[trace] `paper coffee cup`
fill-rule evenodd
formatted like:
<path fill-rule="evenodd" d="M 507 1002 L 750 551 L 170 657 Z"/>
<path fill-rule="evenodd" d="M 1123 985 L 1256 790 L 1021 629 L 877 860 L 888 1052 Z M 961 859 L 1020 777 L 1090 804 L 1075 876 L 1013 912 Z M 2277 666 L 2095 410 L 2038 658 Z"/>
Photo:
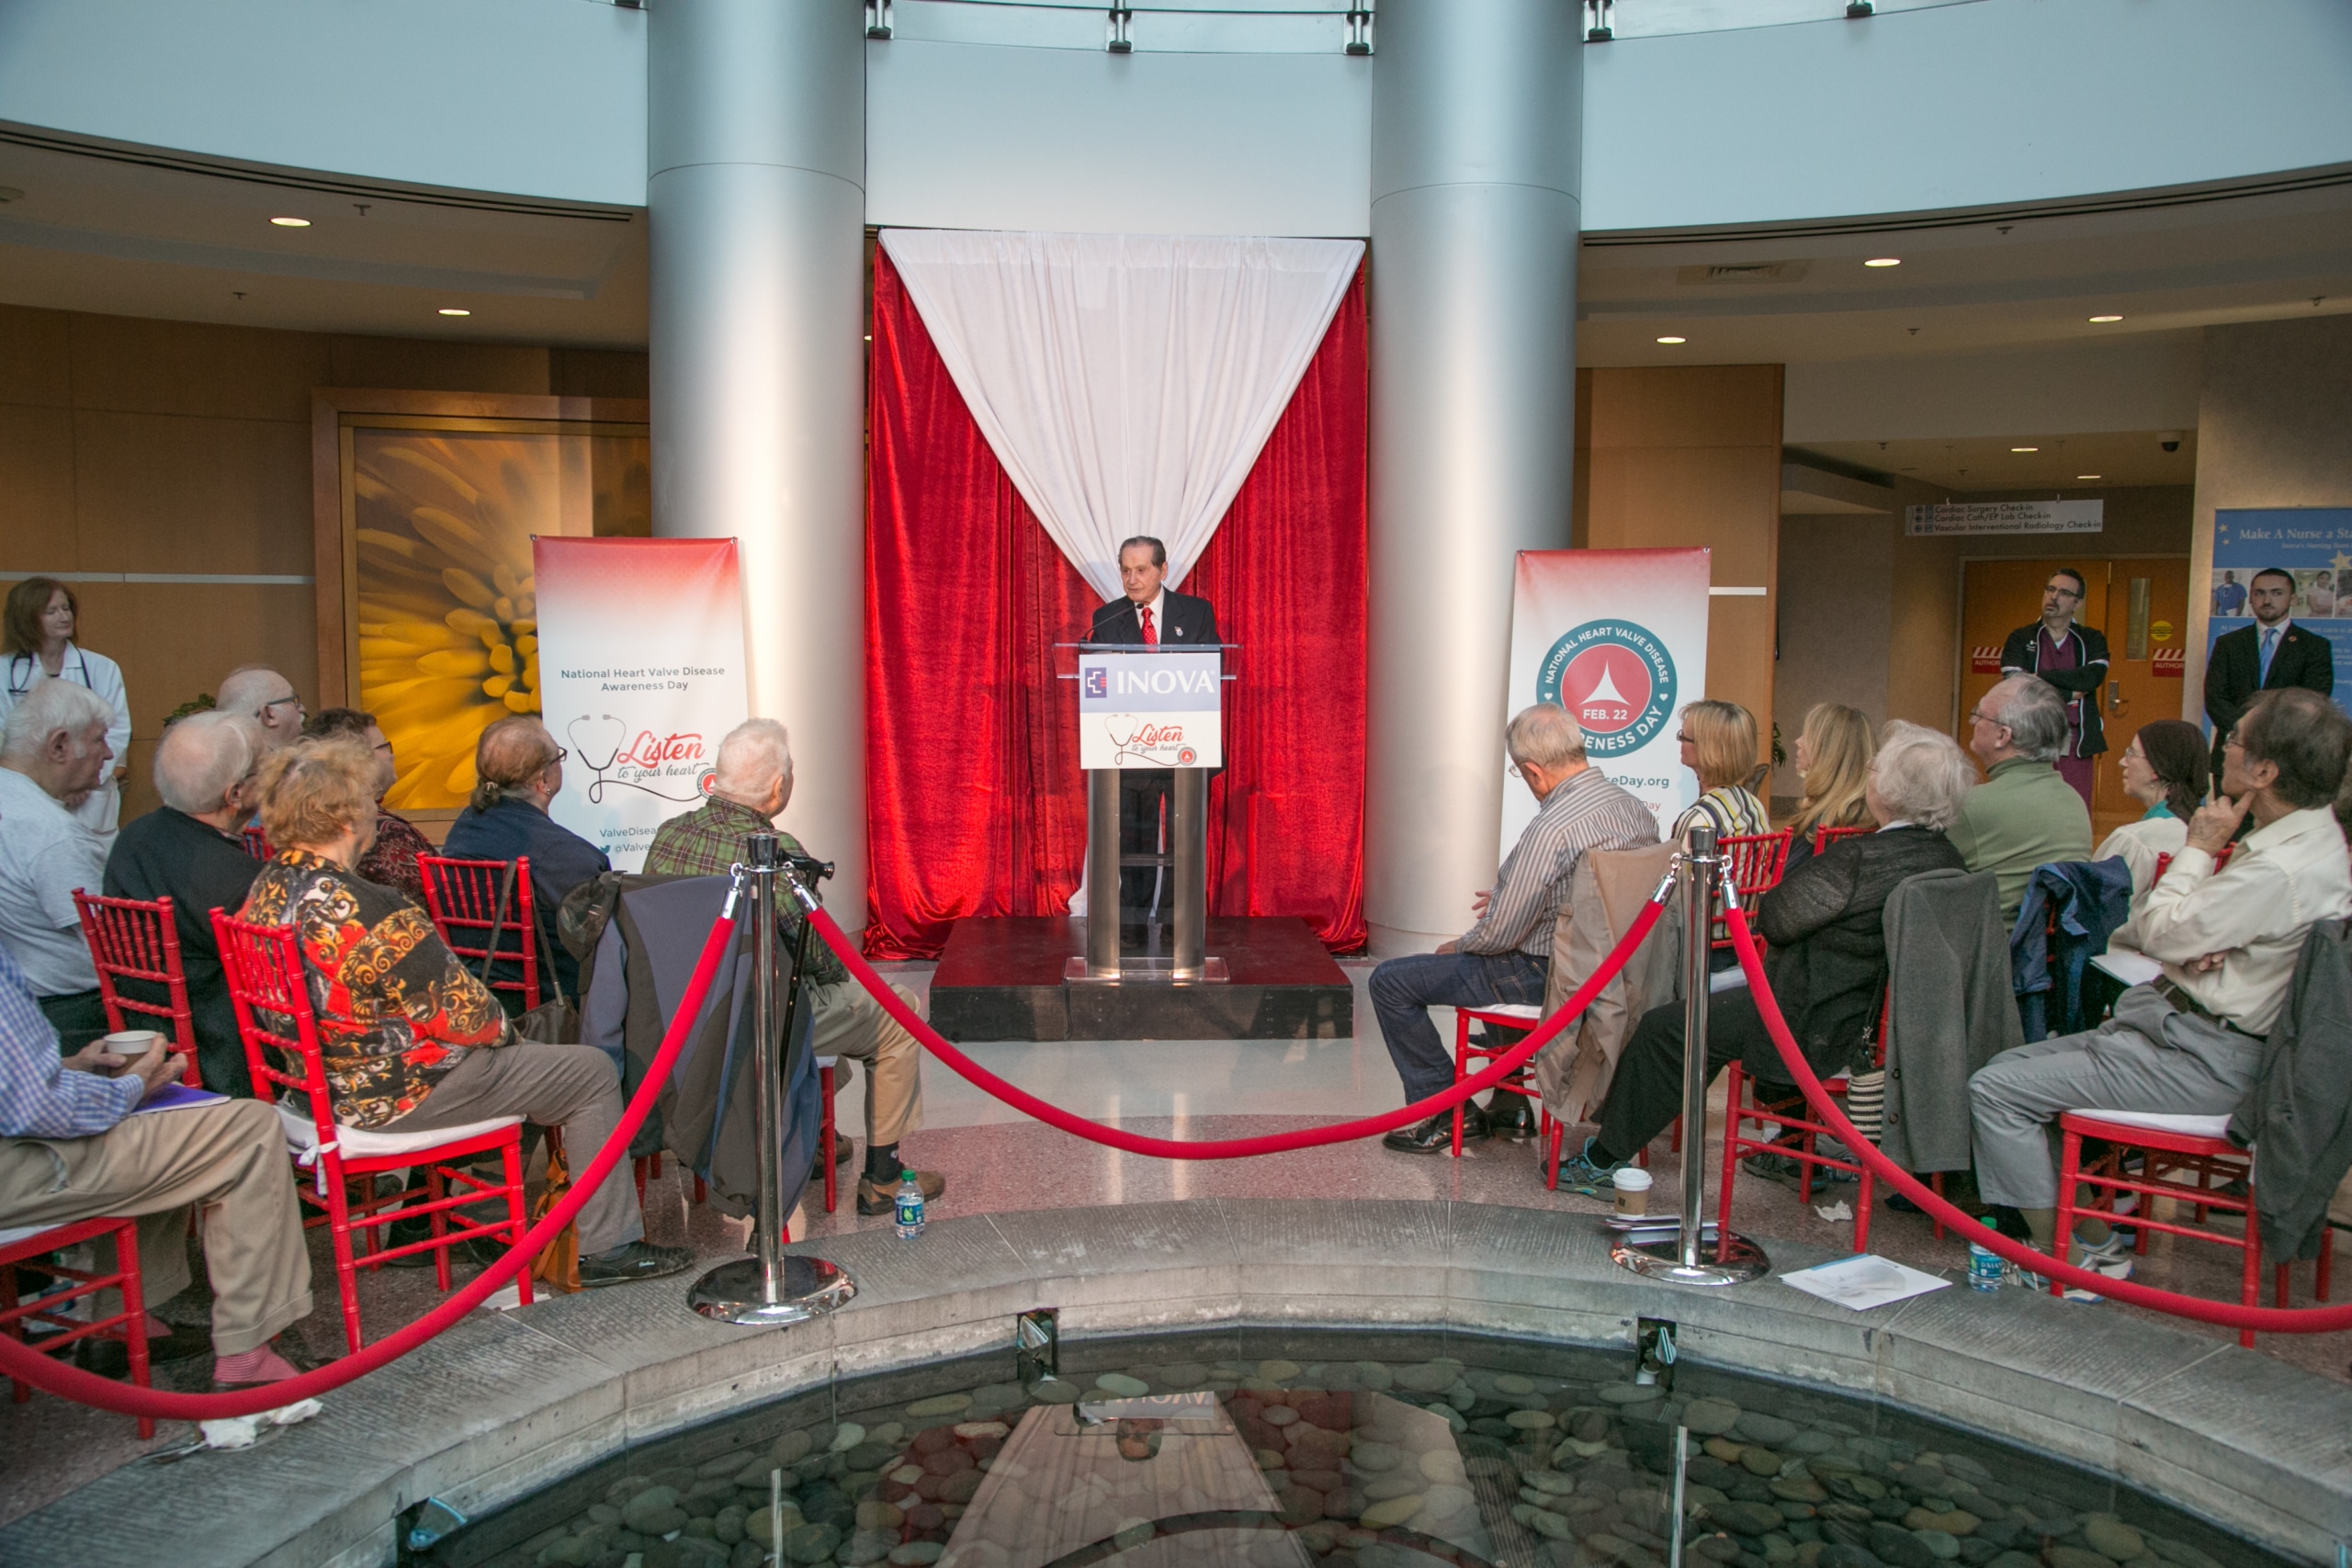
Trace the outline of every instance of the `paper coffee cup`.
<path fill-rule="evenodd" d="M 1624 1216 L 1641 1216 L 1645 1214 L 1648 1193 L 1652 1184 L 1651 1173 L 1640 1168 L 1626 1168 L 1613 1173 L 1612 1181 L 1616 1212 Z"/>
<path fill-rule="evenodd" d="M 119 1055 L 133 1056 L 142 1055 L 163 1037 L 157 1031 L 134 1029 L 110 1032 L 104 1037 L 103 1043 L 108 1050 Z"/>

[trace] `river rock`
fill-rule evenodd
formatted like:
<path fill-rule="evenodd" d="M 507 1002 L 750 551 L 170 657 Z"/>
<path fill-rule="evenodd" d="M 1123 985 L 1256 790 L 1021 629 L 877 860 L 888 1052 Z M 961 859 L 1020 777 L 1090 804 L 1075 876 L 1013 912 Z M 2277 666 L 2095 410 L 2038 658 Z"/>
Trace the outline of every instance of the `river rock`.
<path fill-rule="evenodd" d="M 1548 1431 L 1556 1426 L 1556 1418 L 1549 1412 L 1538 1409 L 1515 1409 L 1507 1413 L 1503 1418 L 1510 1427 L 1530 1433 Z"/>
<path fill-rule="evenodd" d="M 912 1403 L 904 1407 L 906 1416 L 912 1420 L 925 1421 L 963 1413 L 972 1407 L 974 1398 L 970 1393 L 950 1393 L 925 1398 Z"/>
<path fill-rule="evenodd" d="M 1510 1395 L 1522 1395 L 1534 1393 L 1535 1385 L 1532 1380 L 1520 1374 L 1501 1373 L 1493 1378 L 1493 1387 L 1497 1393 Z"/>
<path fill-rule="evenodd" d="M 1398 1367 L 1394 1373 L 1396 1385 L 1409 1392 L 1430 1394 L 1442 1393 L 1455 1382 L 1461 1374 L 1460 1363 L 1446 1361 L 1435 1361 Z"/>
<path fill-rule="evenodd" d="M 1860 1546 L 1839 1543 L 1830 1543 L 1823 1546 L 1816 1559 L 1816 1568 L 1883 1568 L 1881 1560 L 1869 1551 Z"/>
<path fill-rule="evenodd" d="M 896 1541 L 895 1533 L 861 1529 L 853 1534 L 845 1543 L 842 1544 L 835 1555 L 835 1561 L 846 1568 L 861 1568 L 865 1565 L 884 1561 Z"/>
<path fill-rule="evenodd" d="M 1929 1528 L 1915 1529 L 1916 1536 L 1939 1562 L 1949 1562 L 1962 1555 L 1958 1538 L 1945 1531 Z"/>
<path fill-rule="evenodd" d="M 1870 1526 L 1869 1543 L 1871 1551 L 1891 1568 L 1937 1568 L 1938 1558 L 1918 1536 L 1896 1524 L 1881 1520 Z"/>
<path fill-rule="evenodd" d="M 622 1507 L 622 1519 L 628 1529 L 641 1535 L 657 1538 L 684 1528 L 689 1517 L 677 1504 L 679 1494 L 673 1486 L 656 1485 L 640 1492 Z"/>
<path fill-rule="evenodd" d="M 1957 1538 L 1973 1535 L 1983 1521 L 1975 1515 L 1963 1509 L 1955 1508 L 1939 1512 L 1922 1506 L 1910 1509 L 1902 1521 L 1905 1526 L 1915 1530 L 1933 1530 L 1944 1532 Z"/>
<path fill-rule="evenodd" d="M 1736 1424 L 1734 1430 L 1737 1436 L 1774 1447 L 1783 1447 L 1802 1430 L 1796 1423 L 1760 1411 L 1744 1410 Z"/>
<path fill-rule="evenodd" d="M 1431 1482 L 1453 1484 L 1466 1481 L 1466 1472 L 1463 1458 L 1452 1449 L 1433 1449 L 1419 1454 L 1416 1467 L 1423 1477 Z"/>
<path fill-rule="evenodd" d="M 865 1440 L 865 1428 L 860 1423 L 843 1421 L 835 1430 L 828 1448 L 829 1452 L 844 1454 Z"/>
<path fill-rule="evenodd" d="M 2018 1551 L 2005 1551 L 1988 1563 L 1985 1568 L 2041 1568 L 2039 1559 Z"/>
<path fill-rule="evenodd" d="M 1569 1520 L 1561 1515 L 1527 1504 L 1519 1504 L 1511 1511 L 1514 1518 L 1540 1535 L 1554 1540 L 1566 1541 L 1573 1539 L 1573 1529 Z"/>
<path fill-rule="evenodd" d="M 1711 1505 L 1706 1512 L 1709 1521 L 1741 1535 L 1752 1537 L 1760 1537 L 1781 1527 L 1782 1518 L 1777 1509 L 1759 1504 L 1734 1501 Z"/>
<path fill-rule="evenodd" d="M 1394 1445 L 1368 1440 L 1355 1443 L 1349 1456 L 1350 1461 L 1357 1471 L 1369 1473 L 1396 1469 L 1403 1461 L 1402 1451 Z"/>
<path fill-rule="evenodd" d="M 1094 1386 L 1114 1396 L 1125 1398 L 1143 1397 L 1150 1393 L 1149 1385 L 1144 1381 L 1122 1372 L 1111 1371 L 1099 1374 L 1094 1380 Z"/>
<path fill-rule="evenodd" d="M 1429 1483 L 1416 1471 L 1401 1471 L 1384 1474 L 1368 1482 L 1363 1489 L 1367 1498 L 1375 1502 L 1410 1495 L 1419 1496 Z"/>
<path fill-rule="evenodd" d="M 788 1532 L 784 1542 L 786 1561 L 810 1565 L 831 1558 L 842 1540 L 842 1531 L 831 1524 L 807 1524 Z"/>
<path fill-rule="evenodd" d="M 1361 1522 L 1364 1529 L 1376 1530 L 1401 1524 L 1421 1511 L 1425 1498 L 1419 1491 L 1374 1500 L 1362 1512 Z"/>
<path fill-rule="evenodd" d="M 1750 1473 L 1768 1478 L 1777 1476 L 1782 1468 L 1783 1461 L 1778 1454 L 1759 1446 L 1750 1446 L 1741 1453 L 1739 1461 Z"/>
<path fill-rule="evenodd" d="M 1710 1398 L 1693 1399 L 1682 1413 L 1681 1424 L 1694 1432 L 1712 1437 L 1730 1433 L 1742 1416 L 1740 1408 L 1730 1401 Z M 1603 1389 L 1604 1399 L 1610 1391 Z"/>
<path fill-rule="evenodd" d="M 1278 1383 L 1285 1380 L 1296 1379 L 1300 1374 L 1301 1369 L 1297 1363 L 1286 1359 L 1273 1359 L 1261 1361 L 1257 1370 L 1257 1376 Z"/>
<path fill-rule="evenodd" d="M 2053 1544 L 2047 1549 L 2046 1557 L 2051 1568 L 2106 1568 L 2111 1561 L 2102 1553 L 2079 1548 Z"/>
<path fill-rule="evenodd" d="M 2083 1535 L 2093 1550 L 2114 1562 L 2125 1562 L 2144 1554 L 2148 1549 L 2141 1533 L 2109 1514 L 2096 1513 L 2086 1517 L 2081 1528 Z"/>
<path fill-rule="evenodd" d="M 1083 1392 L 1077 1383 L 1059 1378 L 1046 1378 L 1041 1380 L 1029 1390 L 1029 1396 L 1041 1404 L 1077 1404 Z"/>
<path fill-rule="evenodd" d="M 929 1541 L 912 1541 L 897 1546 L 889 1553 L 887 1561 L 899 1568 L 919 1568 L 936 1562 L 944 1552 L 944 1543 Z"/>
<path fill-rule="evenodd" d="M 1827 1494 L 1818 1482 L 1801 1476 L 1779 1476 L 1769 1480 L 1768 1486 L 1775 1497 L 1787 1501 L 1809 1505 L 1820 1504 L 1827 1500 Z"/>
<path fill-rule="evenodd" d="M 1386 1365 L 1378 1361 L 1365 1360 L 1353 1363 L 1353 1369 L 1361 1387 L 1376 1392 L 1385 1392 L 1397 1385 L 1396 1374 Z"/>

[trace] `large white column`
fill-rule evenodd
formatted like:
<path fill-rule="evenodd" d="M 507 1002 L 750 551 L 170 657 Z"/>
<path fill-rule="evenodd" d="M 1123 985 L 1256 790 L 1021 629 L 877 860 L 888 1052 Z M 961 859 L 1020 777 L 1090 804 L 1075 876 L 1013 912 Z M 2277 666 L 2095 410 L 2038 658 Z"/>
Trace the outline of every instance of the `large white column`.
<path fill-rule="evenodd" d="M 863 676 L 863 400 L 864 50 L 862 11 L 855 0 L 664 0 L 649 9 L 649 198 L 651 219 L 650 360 L 654 528 L 663 537 L 735 536 L 742 542 L 752 710 L 788 726 L 796 761 L 796 792 L 782 824 L 839 871 L 827 899 L 845 927 L 864 924 L 866 876 Z"/>
<path fill-rule="evenodd" d="M 1505 692 L 1514 551 L 1569 545 L 1572 502 L 1575 288 L 1581 164 L 1581 8 L 1566 0 L 1387 0 L 1380 8 L 1374 73 L 1372 186 L 1370 633 L 1366 911 L 1375 954 L 1423 951 L 1467 928 L 1472 892 L 1490 885 L 1498 860 L 1502 728 L 1515 696 Z"/>

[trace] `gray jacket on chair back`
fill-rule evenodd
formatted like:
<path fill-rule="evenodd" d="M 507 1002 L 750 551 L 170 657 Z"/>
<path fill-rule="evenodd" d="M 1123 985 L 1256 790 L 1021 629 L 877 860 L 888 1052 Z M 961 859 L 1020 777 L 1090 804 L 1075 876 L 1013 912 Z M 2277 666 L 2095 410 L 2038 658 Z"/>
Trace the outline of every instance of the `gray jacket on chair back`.
<path fill-rule="evenodd" d="M 2262 1247 L 2276 1261 L 2317 1258 L 2333 1192 L 2352 1165 L 2352 920 L 2325 920 L 2315 924 L 2306 937 L 2281 1015 L 2263 1048 L 2256 1082 L 2229 1125 L 2232 1140 L 2254 1146 L 2256 1201 Z"/>
<path fill-rule="evenodd" d="M 2025 1043 L 2011 990 L 2009 951 L 2000 916 L 1997 881 L 1993 874 L 1935 870 L 1901 883 L 1886 902 L 1883 920 L 1892 981 L 1886 1046 L 1885 1111 L 1881 1149 L 1895 1163 L 1916 1173 L 1965 1168 L 1973 1159 L 1969 1077 L 1996 1055 Z"/>

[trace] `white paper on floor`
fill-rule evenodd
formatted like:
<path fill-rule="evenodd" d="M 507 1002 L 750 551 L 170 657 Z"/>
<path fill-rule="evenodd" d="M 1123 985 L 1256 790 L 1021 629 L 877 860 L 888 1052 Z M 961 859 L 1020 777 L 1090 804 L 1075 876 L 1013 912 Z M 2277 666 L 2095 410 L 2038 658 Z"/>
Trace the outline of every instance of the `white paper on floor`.
<path fill-rule="evenodd" d="M 1860 1312 L 1949 1286 L 1951 1281 L 1873 1255 L 1860 1254 L 1781 1276 L 1786 1285 Z"/>
<path fill-rule="evenodd" d="M 1853 1212 L 1844 1201 L 1838 1201 L 1828 1204 L 1815 1205 L 1815 1211 L 1824 1221 L 1839 1222 L 1853 1219 Z"/>
<path fill-rule="evenodd" d="M 481 1309 L 487 1311 L 505 1311 L 518 1309 L 521 1303 L 518 1282 L 511 1282 L 492 1292 L 481 1303 Z"/>
<path fill-rule="evenodd" d="M 206 1448 L 228 1450 L 253 1447 L 264 1426 L 288 1426 L 310 1418 L 321 1413 L 322 1405 L 315 1399 L 306 1399 L 246 1416 L 201 1421 L 198 1425 Z"/>

